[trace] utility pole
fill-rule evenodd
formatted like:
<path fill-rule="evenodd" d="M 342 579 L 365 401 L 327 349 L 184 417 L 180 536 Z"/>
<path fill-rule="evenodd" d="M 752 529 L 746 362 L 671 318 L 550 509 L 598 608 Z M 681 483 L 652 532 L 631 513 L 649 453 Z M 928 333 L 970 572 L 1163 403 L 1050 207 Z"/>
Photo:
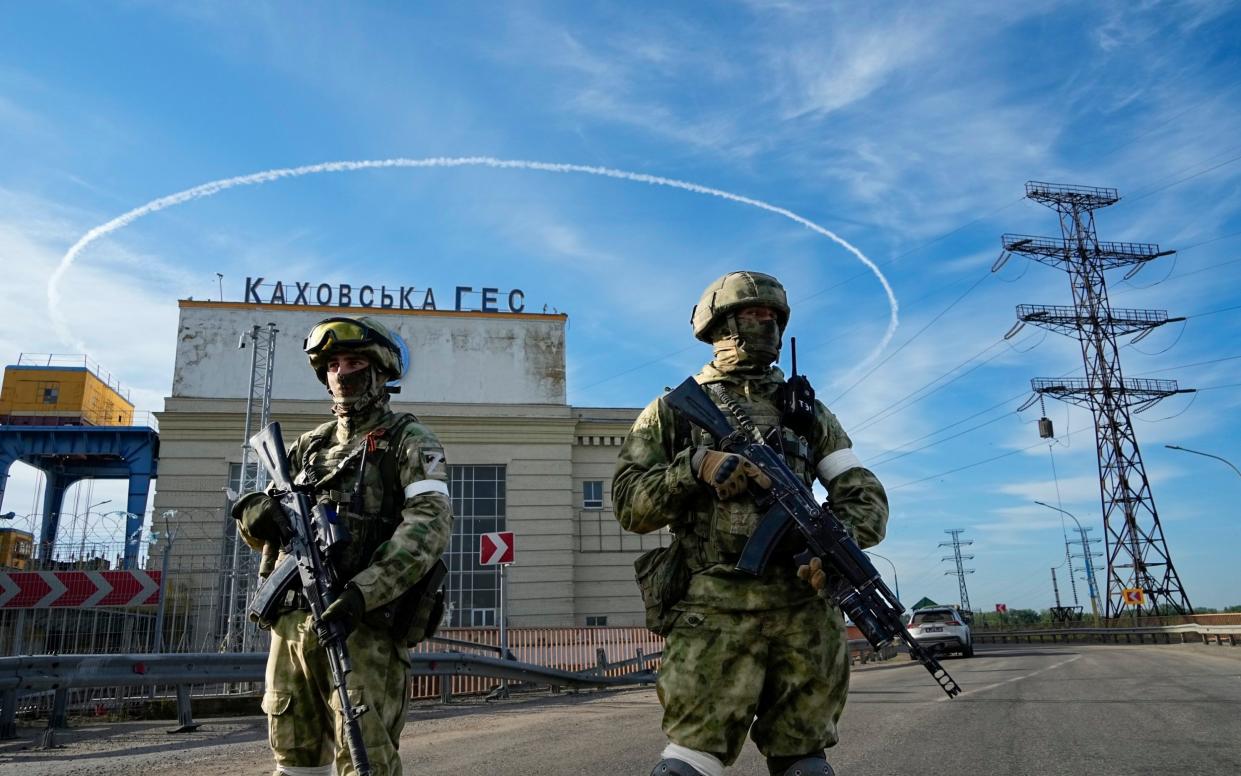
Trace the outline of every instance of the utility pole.
<path fill-rule="evenodd" d="M 1128 278 L 1151 260 L 1171 254 L 1154 244 L 1098 241 L 1093 211 L 1116 203 L 1121 198 L 1115 189 L 1051 184 L 1031 181 L 1026 184 L 1026 197 L 1057 211 L 1061 229 L 1060 238 L 1007 234 L 1002 237 L 1003 253 L 993 269 L 998 269 L 1011 253 L 1068 271 L 1074 305 L 1018 305 L 1019 324 L 1006 336 L 1011 336 L 1026 322 L 1079 339 L 1086 378 L 1035 378 L 1030 382 L 1037 398 L 1046 394 L 1090 409 L 1094 418 L 1102 509 L 1108 555 L 1107 617 L 1117 617 L 1131 609 L 1133 615 L 1155 615 L 1161 611 L 1194 612 L 1169 555 L 1130 415 L 1142 411 L 1170 395 L 1189 392 L 1172 380 L 1123 378 L 1117 337 L 1136 334 L 1135 343 L 1159 326 L 1186 319 L 1169 317 L 1165 310 L 1111 308 L 1104 271 L 1129 266 Z M 1144 591 L 1144 604 L 1126 604 L 1124 590 L 1137 588 Z"/>
<path fill-rule="evenodd" d="M 1060 609 L 1062 607 L 1060 593 L 1058 587 L 1055 566 L 1050 568 L 1056 609 Z"/>
<path fill-rule="evenodd" d="M 941 558 L 941 562 L 949 560 L 955 560 L 955 571 L 947 571 L 944 575 L 954 575 L 958 577 L 959 584 L 960 608 L 966 611 L 972 611 L 969 601 L 965 579 L 965 575 L 974 573 L 975 569 L 964 569 L 963 560 L 974 560 L 974 555 L 962 555 L 960 547 L 974 544 L 972 540 L 961 541 L 960 536 L 965 529 L 949 529 L 944 532 L 952 535 L 952 540 L 948 542 L 940 542 L 939 547 L 953 546 L 953 555 Z"/>
<path fill-rule="evenodd" d="M 238 349 L 251 348 L 250 380 L 245 410 L 238 495 L 263 489 L 267 485 L 268 477 L 266 470 L 259 465 L 249 441 L 251 436 L 269 423 L 276 336 L 278 332 L 275 322 L 267 323 L 266 331 L 257 323 L 239 339 Z M 221 644 L 221 652 L 249 651 L 257 634 L 255 627 L 247 618 L 247 609 L 257 575 L 255 556 L 244 544 L 237 529 L 236 521 L 225 518 L 226 545 L 231 553 L 223 610 L 226 618 L 225 634 Z"/>

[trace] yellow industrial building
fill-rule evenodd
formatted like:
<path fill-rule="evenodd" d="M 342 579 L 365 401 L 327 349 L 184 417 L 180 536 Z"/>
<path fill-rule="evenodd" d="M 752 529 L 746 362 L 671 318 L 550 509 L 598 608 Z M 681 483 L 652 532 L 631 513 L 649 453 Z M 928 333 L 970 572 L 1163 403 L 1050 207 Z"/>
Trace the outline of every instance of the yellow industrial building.
<path fill-rule="evenodd" d="M 28 570 L 31 561 L 34 537 L 31 533 L 10 527 L 0 528 L 0 569 Z"/>
<path fill-rule="evenodd" d="M 73 366 L 19 364 L 6 366 L 0 396 L 0 424 L 50 426 L 73 425 L 104 426 L 129 426 L 133 424 L 134 406 L 110 381 L 105 379 L 87 365 Z"/>

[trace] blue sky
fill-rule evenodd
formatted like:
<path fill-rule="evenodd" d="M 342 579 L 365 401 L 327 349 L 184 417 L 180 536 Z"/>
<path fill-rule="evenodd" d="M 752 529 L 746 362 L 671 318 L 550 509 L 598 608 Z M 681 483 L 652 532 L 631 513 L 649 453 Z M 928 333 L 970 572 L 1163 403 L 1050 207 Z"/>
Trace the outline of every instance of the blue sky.
<path fill-rule="evenodd" d="M 216 298 L 222 272 L 226 299 L 241 299 L 246 275 L 396 285 L 522 287 L 529 307 L 569 313 L 569 399 L 576 406 L 640 406 L 710 357 L 690 336 L 688 311 L 707 282 L 733 268 L 777 274 L 788 285 L 800 363 L 891 492 L 890 538 L 877 550 L 895 562 L 904 599 L 956 600 L 957 583 L 940 560 L 949 527 L 973 540 L 969 591 L 974 608 L 1050 606 L 1052 566 L 1068 592 L 1061 516 L 1032 502 L 1060 504 L 1102 536 L 1093 435 L 1088 414 L 1048 400 L 1060 439 L 1049 449 L 1037 436 L 1038 405 L 1018 414 L 1033 376 L 1082 375 L 1077 342 L 1029 327 L 1005 342 L 1018 303 L 1070 304 L 1067 275 L 1017 258 L 992 274 L 1003 232 L 1058 235 L 1054 212 L 1021 198 L 1028 179 L 1119 188 L 1124 200 L 1097 214 L 1101 239 L 1152 242 L 1180 251 L 1128 279 L 1108 277 L 1114 306 L 1159 308 L 1190 317 L 1122 350 L 1125 376 L 1171 378 L 1202 392 L 1165 401 L 1134 420 L 1172 557 L 1195 605 L 1237 604 L 1240 478 L 1220 462 L 1163 448 L 1174 443 L 1241 462 L 1238 389 L 1241 371 L 1241 9 L 1223 2 L 805 4 L 788 2 L 424 4 L 232 3 L 39 3 L 8 7 L 0 33 L 0 298 L 9 314 L 0 345 L 6 363 L 22 352 L 67 352 L 77 341 L 130 388 L 140 409 L 159 410 L 170 388 L 177 298 Z M 781 206 L 841 235 L 881 267 L 900 303 L 900 328 L 879 360 L 859 370 L 888 325 L 888 302 L 876 277 L 831 240 L 767 211 L 685 191 L 593 176 L 496 169 L 379 170 L 311 176 L 237 189 L 153 214 L 88 246 L 62 280 L 60 310 L 75 338 L 63 342 L 49 322 L 47 283 L 60 258 L 87 230 L 154 199 L 215 179 L 331 160 L 481 156 L 607 167 L 689 181 Z M 33 510 L 33 476 L 15 466 L 4 510 Z"/>

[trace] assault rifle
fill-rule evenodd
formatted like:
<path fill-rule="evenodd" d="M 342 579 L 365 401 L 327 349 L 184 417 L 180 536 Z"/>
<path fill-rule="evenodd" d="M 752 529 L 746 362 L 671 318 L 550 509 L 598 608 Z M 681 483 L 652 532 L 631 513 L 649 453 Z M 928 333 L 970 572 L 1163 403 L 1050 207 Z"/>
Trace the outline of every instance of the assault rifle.
<path fill-rule="evenodd" d="M 260 599 L 270 601 L 283 596 L 294 576 L 310 609 L 313 625 L 327 656 L 332 685 L 337 694 L 345 729 L 345 738 L 352 762 L 359 776 L 369 776 L 372 772 L 362 735 L 359 719 L 369 709 L 364 705 L 353 705 L 347 691 L 347 676 L 353 669 L 346 645 L 347 632 L 340 622 L 321 622 L 324 612 L 340 593 L 341 587 L 331 560 L 332 554 L 349 542 L 344 524 L 336 521 L 336 515 L 313 501 L 309 487 L 295 484 L 292 478 L 279 424 L 273 423 L 251 438 L 250 443 L 280 494 L 280 504 L 285 518 L 280 527 L 287 557 L 265 582 L 256 597 L 254 608 L 267 609 L 269 604 L 259 604 Z"/>
<path fill-rule="evenodd" d="M 930 652 L 920 647 L 901 621 L 902 605 L 829 507 L 817 503 L 811 490 L 789 469 L 779 452 L 764 442 L 751 423 L 749 429 L 734 430 L 724 414 L 692 378 L 687 378 L 679 387 L 664 396 L 667 405 L 710 434 L 720 450 L 741 455 L 750 460 L 772 480 L 771 487 L 764 490 L 752 484 L 751 495 L 765 513 L 742 552 L 735 569 L 756 576 L 762 573 L 789 531 L 796 530 L 808 548 L 796 558 L 800 564 L 808 563 L 811 557 L 820 557 L 828 574 L 827 593 L 833 603 L 847 615 L 876 650 L 899 639 L 906 644 L 912 657 L 922 663 L 949 697 L 955 697 L 961 689 Z"/>

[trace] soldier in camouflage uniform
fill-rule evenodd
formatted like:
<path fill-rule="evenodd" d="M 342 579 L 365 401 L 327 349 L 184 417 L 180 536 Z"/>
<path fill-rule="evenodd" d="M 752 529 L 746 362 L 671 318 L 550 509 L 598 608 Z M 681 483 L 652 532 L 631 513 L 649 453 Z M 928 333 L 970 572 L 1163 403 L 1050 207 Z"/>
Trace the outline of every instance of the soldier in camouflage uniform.
<path fill-rule="evenodd" d="M 343 517 L 353 540 L 337 563 L 338 578 L 349 581 L 323 617 L 340 621 L 349 631 L 347 646 L 354 666 L 346 681 L 351 702 L 368 707 L 359 720 L 374 775 L 402 773 L 397 749 L 407 710 L 409 657 L 404 634 L 390 622 L 399 601 L 441 557 L 450 539 L 452 518 L 444 450 L 435 435 L 408 413 L 396 414 L 389 409 L 389 382 L 402 377 L 401 353 L 390 332 L 368 318 L 331 318 L 315 326 L 304 342 L 310 364 L 331 395 L 336 418 L 301 436 L 288 453 L 293 476 L 314 484 L 317 500 Z M 272 638 L 262 707 L 269 717 L 269 742 L 275 755 L 277 775 L 316 776 L 331 774 L 333 760 L 337 774 L 355 774 L 343 736 L 343 724 L 326 657 L 306 606 L 295 601 L 271 625 Z M 278 504 L 266 493 L 243 495 L 232 511 L 249 546 L 264 552 L 264 570 L 268 572 L 281 538 L 276 527 Z"/>
<path fill-rule="evenodd" d="M 643 534 L 668 526 L 674 534 L 673 546 L 663 556 L 684 567 L 687 580 L 676 591 L 657 590 L 659 630 L 667 635 L 657 690 L 664 712 L 662 727 L 670 742 L 652 776 L 718 776 L 737 759 L 748 731 L 773 774 L 832 774 L 823 750 L 837 743 L 837 723 L 846 700 L 849 666 L 843 614 L 815 592 L 825 586 L 820 566 L 795 568 L 792 550 L 778 552 L 762 576 L 753 577 L 733 568 L 760 515 L 749 487 L 770 485 L 760 470 L 744 457 L 713 450 L 712 439 L 657 399 L 644 408 L 625 440 L 614 477 L 615 516 L 625 529 Z M 884 536 L 888 512 L 885 492 L 874 474 L 862 467 L 836 417 L 819 401 L 798 412 L 777 361 L 789 312 L 784 289 L 774 277 L 754 272 L 731 272 L 710 285 L 691 315 L 695 337 L 714 346 L 714 358 L 695 378 L 735 426 L 739 423 L 714 390 L 720 390 L 743 411 L 809 486 L 816 477 L 826 487 L 832 507 L 862 548 L 876 545 Z M 652 576 L 674 588 L 675 570 Z"/>

